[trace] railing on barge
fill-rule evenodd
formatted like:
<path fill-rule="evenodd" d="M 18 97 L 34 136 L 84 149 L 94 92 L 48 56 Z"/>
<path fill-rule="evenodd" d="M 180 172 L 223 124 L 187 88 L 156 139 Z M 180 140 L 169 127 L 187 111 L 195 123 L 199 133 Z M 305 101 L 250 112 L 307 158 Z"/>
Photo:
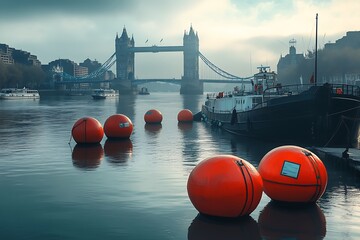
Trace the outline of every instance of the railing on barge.
<path fill-rule="evenodd" d="M 280 85 L 273 87 L 265 89 L 263 93 L 264 102 L 270 100 L 270 99 L 279 97 L 279 95 L 285 96 L 290 95 L 294 95 L 299 94 L 310 89 L 310 88 L 314 86 L 314 84 L 298 84 L 294 85 L 288 85 L 282 86 Z M 339 94 L 350 95 L 360 97 L 360 86 L 344 84 L 330 84 L 326 83 L 324 84 L 328 84 L 332 94 L 336 94 L 341 95 Z"/>
<path fill-rule="evenodd" d="M 263 102 L 256 105 L 253 109 L 259 108 L 262 107 L 267 106 L 268 101 L 275 98 L 283 97 L 287 96 L 300 94 L 308 90 L 315 85 L 313 84 L 298 84 L 294 85 L 289 85 L 281 86 L 279 85 L 275 87 L 265 89 L 263 93 Z M 344 84 L 332 84 L 326 83 L 323 85 L 327 84 L 329 87 L 331 94 L 336 95 L 340 95 L 355 96 L 359 98 L 360 98 L 360 86 Z"/>
<path fill-rule="evenodd" d="M 351 95 L 355 96 L 360 97 L 360 86 L 353 85 L 341 84 L 330 84 L 332 87 L 332 93 L 335 94 L 340 94 Z"/>

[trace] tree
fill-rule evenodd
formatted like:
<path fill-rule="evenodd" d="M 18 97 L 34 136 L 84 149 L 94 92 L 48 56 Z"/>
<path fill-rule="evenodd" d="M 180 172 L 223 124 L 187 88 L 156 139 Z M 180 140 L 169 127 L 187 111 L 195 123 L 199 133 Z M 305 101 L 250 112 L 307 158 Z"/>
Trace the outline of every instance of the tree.
<path fill-rule="evenodd" d="M 20 64 L 5 64 L 0 61 L 0 88 L 15 87 L 20 87 L 39 88 L 46 79 L 46 75 L 44 71 L 38 66 L 31 66 Z"/>
<path fill-rule="evenodd" d="M 6 80 L 6 68 L 5 64 L 1 61 L 0 62 L 0 85 L 1 89 L 3 85 L 4 87 Z"/>
<path fill-rule="evenodd" d="M 23 78 L 22 73 L 19 67 L 20 66 L 18 66 L 14 64 L 11 64 L 7 66 L 6 77 L 6 84 L 5 82 L 6 87 L 18 87 L 23 85 Z"/>

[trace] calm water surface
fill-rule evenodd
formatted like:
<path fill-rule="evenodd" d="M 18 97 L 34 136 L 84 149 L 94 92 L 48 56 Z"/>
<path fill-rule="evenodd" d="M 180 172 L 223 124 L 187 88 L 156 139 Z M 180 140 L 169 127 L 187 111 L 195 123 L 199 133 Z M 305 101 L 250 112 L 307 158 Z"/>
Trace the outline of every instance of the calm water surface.
<path fill-rule="evenodd" d="M 232 221 L 201 216 L 192 205 L 187 195 L 186 184 L 191 170 L 202 160 L 218 154 L 234 154 L 250 162 L 256 167 L 265 153 L 283 143 L 271 143 L 235 137 L 201 123 L 178 125 L 176 113 L 185 108 L 198 112 L 205 96 L 182 96 L 177 93 L 153 93 L 147 96 L 122 96 L 118 99 L 107 99 L 103 101 L 93 101 L 89 96 L 77 97 L 43 97 L 39 100 L 0 101 L 0 239 L 360 239 L 360 178 L 345 167 L 324 160 L 330 177 L 326 192 L 316 205 L 304 208 L 281 208 L 276 205 L 264 194 L 258 207 L 250 216 Z M 117 113 L 126 114 L 134 123 L 134 132 L 128 141 L 108 141 L 105 136 L 100 145 L 85 148 L 76 144 L 71 137 L 71 128 L 78 119 L 85 116 L 95 117 L 103 124 L 108 117 Z M 164 118 L 161 126 L 147 126 L 143 119 L 145 112 L 153 108 L 160 110 Z"/>

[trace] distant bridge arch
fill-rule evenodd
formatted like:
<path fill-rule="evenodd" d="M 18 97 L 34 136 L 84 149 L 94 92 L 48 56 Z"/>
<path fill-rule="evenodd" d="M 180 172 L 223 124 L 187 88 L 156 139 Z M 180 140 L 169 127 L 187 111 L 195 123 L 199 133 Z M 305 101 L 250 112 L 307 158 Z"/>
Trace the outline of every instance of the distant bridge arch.
<path fill-rule="evenodd" d="M 142 53 L 175 52 L 183 52 L 184 60 L 184 72 L 181 81 L 180 94 L 203 94 L 203 83 L 199 81 L 199 38 L 191 26 L 189 33 L 184 32 L 183 42 L 183 46 L 157 46 L 155 45 L 147 47 L 135 47 L 135 41 L 133 37 L 130 38 L 127 33 L 125 26 L 120 37 L 117 34 L 115 41 L 116 69 L 117 79 L 113 84 L 118 89 L 124 91 L 132 91 L 132 89 L 136 80 L 134 79 L 135 73 L 135 53 L 142 52 Z M 166 81 L 171 83 L 171 80 Z"/>

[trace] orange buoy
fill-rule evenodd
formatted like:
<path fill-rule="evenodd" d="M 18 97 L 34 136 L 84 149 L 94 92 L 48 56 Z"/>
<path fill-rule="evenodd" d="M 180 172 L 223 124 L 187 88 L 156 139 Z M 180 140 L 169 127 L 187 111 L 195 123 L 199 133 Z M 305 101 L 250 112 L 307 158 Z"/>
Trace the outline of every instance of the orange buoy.
<path fill-rule="evenodd" d="M 178 114 L 177 117 L 177 118 L 179 122 L 192 122 L 193 120 L 193 114 L 190 110 L 186 109 L 181 110 Z"/>
<path fill-rule="evenodd" d="M 76 121 L 72 128 L 72 136 L 77 143 L 82 144 L 95 143 L 99 143 L 102 139 L 104 135 L 104 130 L 101 124 L 97 119 L 90 117 L 84 117 Z"/>
<path fill-rule="evenodd" d="M 223 217 L 236 217 L 250 214 L 256 208 L 260 201 L 262 194 L 262 180 L 260 175 L 256 169 L 248 162 L 235 156 L 229 155 L 219 155 L 202 161 L 193 169 L 188 178 L 187 187 L 188 195 L 195 208 L 201 213 L 214 216 Z"/>
<path fill-rule="evenodd" d="M 152 110 L 148 110 L 145 114 L 144 117 L 144 121 L 147 123 L 161 123 L 163 118 L 162 113 L 158 110 L 154 109 L 150 109 Z"/>
<path fill-rule="evenodd" d="M 287 202 L 296 202 L 300 203 L 315 202 L 320 198 L 326 189 L 328 178 L 326 169 L 323 163 L 315 154 L 308 150 L 297 146 L 281 146 L 270 151 L 263 157 L 259 165 L 258 170 L 264 182 L 264 192 L 273 200 Z"/>
<path fill-rule="evenodd" d="M 126 116 L 122 114 L 117 114 L 110 116 L 105 122 L 104 127 L 105 135 L 109 138 L 129 138 L 132 133 L 133 129 L 133 125 L 131 120 Z"/>

